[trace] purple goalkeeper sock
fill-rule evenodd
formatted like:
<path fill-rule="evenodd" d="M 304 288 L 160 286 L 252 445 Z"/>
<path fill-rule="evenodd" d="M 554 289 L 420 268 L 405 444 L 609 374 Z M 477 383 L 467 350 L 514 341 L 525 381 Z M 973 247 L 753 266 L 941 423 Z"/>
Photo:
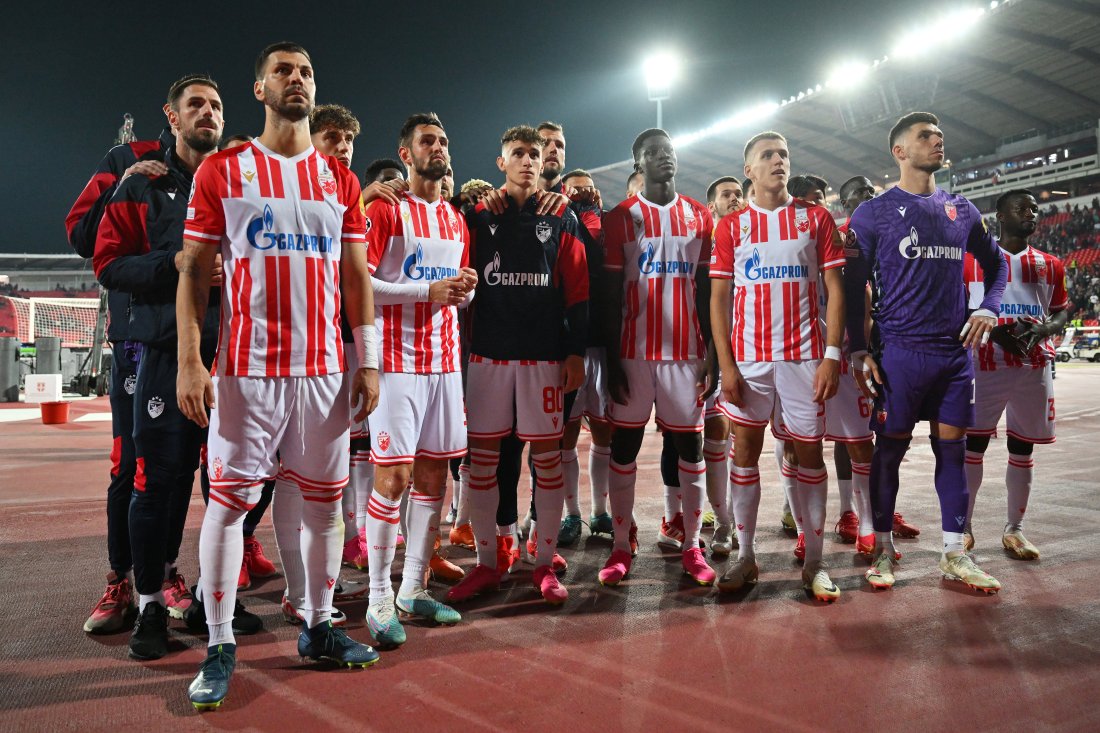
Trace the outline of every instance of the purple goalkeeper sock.
<path fill-rule="evenodd" d="M 958 533 L 963 531 L 968 513 L 969 497 L 965 471 L 965 438 L 947 440 L 931 437 L 931 445 L 936 461 L 934 474 L 935 486 L 940 502 L 942 528 L 944 532 Z"/>
<path fill-rule="evenodd" d="M 899 486 L 899 467 L 910 444 L 911 438 L 901 439 L 878 435 L 873 456 L 869 484 L 870 500 L 875 531 L 889 533 L 893 528 L 893 519 Z"/>

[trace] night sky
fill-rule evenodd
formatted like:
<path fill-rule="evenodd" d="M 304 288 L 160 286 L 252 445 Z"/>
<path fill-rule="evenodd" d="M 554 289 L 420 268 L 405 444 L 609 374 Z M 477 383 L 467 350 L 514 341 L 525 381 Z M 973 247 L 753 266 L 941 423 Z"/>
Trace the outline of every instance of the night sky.
<path fill-rule="evenodd" d="M 294 40 L 309 49 L 316 69 L 318 103 L 336 102 L 351 108 L 363 125 L 352 167 L 359 176 L 374 157 L 396 157 L 396 133 L 408 113 L 427 110 L 438 112 L 448 132 L 458 185 L 472 177 L 500 180 L 495 164 L 500 133 L 511 124 L 556 120 L 566 127 L 568 167 L 593 167 L 629 158 L 633 136 L 655 123 L 655 105 L 647 100 L 641 64 L 650 49 L 673 48 L 685 58 L 682 77 L 665 104 L 665 128 L 686 133 L 752 104 L 789 95 L 825 79 L 832 65 L 847 58 L 870 60 L 887 52 L 901 29 L 896 12 L 912 4 L 863 0 L 832 2 L 589 2 L 359 3 L 357 10 L 314 12 L 315 7 L 347 8 L 353 3 L 123 3 L 97 2 L 23 3 L 6 7 L 2 37 L 8 71 L 0 134 L 4 146 L 2 188 L 5 230 L 0 252 L 68 252 L 63 223 L 67 211 L 114 138 L 125 111 L 134 114 L 138 139 L 154 138 L 165 124 L 161 108 L 170 82 L 190 72 L 207 72 L 220 83 L 226 114 L 226 134 L 261 132 L 264 110 L 252 97 L 253 63 L 260 48 L 275 40 Z"/>

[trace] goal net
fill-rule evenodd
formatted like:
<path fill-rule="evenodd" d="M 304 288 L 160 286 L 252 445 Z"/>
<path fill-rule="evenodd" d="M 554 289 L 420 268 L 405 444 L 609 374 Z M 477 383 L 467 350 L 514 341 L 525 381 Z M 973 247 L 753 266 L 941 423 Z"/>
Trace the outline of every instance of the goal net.
<path fill-rule="evenodd" d="M 0 296 L 0 336 L 14 336 L 26 344 L 33 344 L 37 338 L 53 336 L 60 337 L 62 348 L 90 349 L 93 345 L 99 308 L 99 298 L 17 298 Z"/>

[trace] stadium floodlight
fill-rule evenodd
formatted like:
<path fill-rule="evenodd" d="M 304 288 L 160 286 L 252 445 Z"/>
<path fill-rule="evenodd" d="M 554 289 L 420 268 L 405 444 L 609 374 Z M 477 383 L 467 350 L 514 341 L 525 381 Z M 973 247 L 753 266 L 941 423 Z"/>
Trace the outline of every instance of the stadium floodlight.
<path fill-rule="evenodd" d="M 780 108 L 781 102 L 765 102 L 745 109 L 727 118 L 721 120 L 701 130 L 675 137 L 672 142 L 677 148 L 685 146 L 697 141 L 729 130 L 736 129 L 759 123 Z"/>
<path fill-rule="evenodd" d="M 871 66 L 865 63 L 856 61 L 848 61 L 836 66 L 827 79 L 826 86 L 839 89 L 849 89 L 857 86 L 864 81 L 870 72 Z"/>
<path fill-rule="evenodd" d="M 643 70 L 646 82 L 649 101 L 657 102 L 657 128 L 662 127 L 662 102 L 670 98 L 671 85 L 678 79 L 680 71 L 680 61 L 678 56 L 668 51 L 653 54 L 643 62 Z"/>
<path fill-rule="evenodd" d="M 894 45 L 891 55 L 900 59 L 913 59 L 949 42 L 957 40 L 967 35 L 986 13 L 986 9 L 979 7 L 971 7 L 945 14 L 932 26 L 941 30 L 934 34 L 913 32 L 904 36 Z"/>

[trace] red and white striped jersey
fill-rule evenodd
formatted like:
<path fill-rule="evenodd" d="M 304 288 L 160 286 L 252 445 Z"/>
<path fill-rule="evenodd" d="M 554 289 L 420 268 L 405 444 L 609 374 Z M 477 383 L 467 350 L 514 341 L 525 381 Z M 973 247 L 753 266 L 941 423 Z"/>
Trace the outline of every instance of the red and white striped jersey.
<path fill-rule="evenodd" d="M 184 238 L 220 245 L 224 272 L 220 336 L 215 371 L 220 375 L 261 377 L 323 375 L 345 371 L 345 363 L 340 332 L 340 257 L 342 244 L 365 244 L 365 227 L 358 180 L 347 168 L 312 148 L 290 159 L 277 154 L 255 141 L 223 151 L 205 160 L 196 173 L 185 223 Z"/>
<path fill-rule="evenodd" d="M 998 324 L 1013 323 L 1020 317 L 1030 317 L 1037 320 L 1043 320 L 1067 308 L 1069 304 L 1065 283 L 1064 264 L 1055 256 L 1029 246 L 1019 253 L 1012 254 L 1002 249 L 1002 254 L 1008 264 L 1008 276 L 998 318 Z M 980 370 L 993 371 L 999 368 L 1028 366 L 1039 369 L 1054 360 L 1055 354 L 1052 338 L 1047 338 L 1040 343 L 1025 360 L 1005 352 L 992 341 L 977 348 L 975 359 Z M 979 308 L 985 294 L 982 267 L 968 252 L 965 257 L 964 280 L 969 290 L 969 308 Z"/>
<path fill-rule="evenodd" d="M 792 198 L 787 204 L 773 211 L 762 209 L 750 202 L 742 209 L 725 216 L 717 226 L 710 271 L 711 278 L 733 279 L 734 312 L 731 331 L 732 350 L 736 361 L 792 361 L 824 358 L 824 339 L 820 325 L 819 279 L 825 270 L 843 266 L 845 259 L 834 221 L 825 208 Z"/>
<path fill-rule="evenodd" d="M 713 219 L 707 207 L 686 196 L 678 195 L 667 205 L 657 206 L 638 193 L 621 203 L 603 218 L 606 252 L 605 269 L 623 272 L 625 289 L 622 310 L 621 357 L 625 359 L 668 360 L 697 359 L 703 357 L 705 348 L 696 310 L 696 275 L 698 266 L 707 264 L 710 258 L 713 227 Z"/>
<path fill-rule="evenodd" d="M 368 266 L 375 277 L 383 281 L 401 284 L 427 284 L 457 275 L 469 262 L 469 235 L 465 222 L 450 204 L 441 200 L 430 203 L 406 192 L 397 205 L 379 199 L 371 203 L 367 211 Z M 424 374 L 454 372 L 461 369 L 461 350 L 456 307 L 430 302 L 411 302 L 402 304 L 376 306 L 376 326 L 380 341 L 382 371 Z"/>

